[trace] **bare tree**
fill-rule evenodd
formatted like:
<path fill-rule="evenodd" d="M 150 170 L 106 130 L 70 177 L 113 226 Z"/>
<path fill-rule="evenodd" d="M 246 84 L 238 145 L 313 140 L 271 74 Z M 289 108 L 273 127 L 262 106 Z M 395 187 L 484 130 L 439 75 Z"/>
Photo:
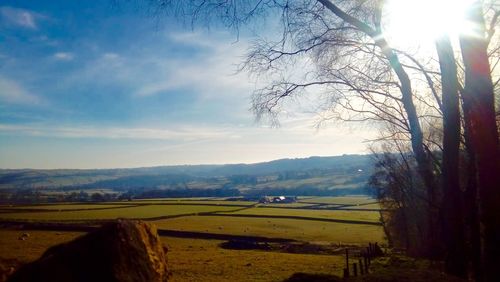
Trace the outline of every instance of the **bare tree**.
<path fill-rule="evenodd" d="M 309 89 L 321 90 L 327 94 L 327 100 L 332 106 L 347 109 L 350 114 L 349 120 L 384 120 L 398 126 L 409 138 L 412 150 L 415 155 L 418 172 L 426 187 L 429 205 L 427 211 L 428 226 L 426 231 L 427 245 L 426 252 L 430 255 L 438 249 L 439 242 L 436 231 L 438 227 L 436 204 L 437 184 L 431 152 L 424 143 L 424 136 L 417 107 L 415 103 L 415 95 L 411 80 L 406 68 L 401 61 L 399 52 L 391 47 L 385 37 L 381 25 L 383 0 L 367 0 L 345 1 L 313 0 L 291 1 L 282 0 L 238 1 L 207 0 L 203 1 L 166 1 L 160 1 L 160 6 L 172 6 L 178 15 L 191 15 L 193 20 L 200 19 L 207 23 L 216 18 L 228 27 L 237 29 L 240 25 L 269 14 L 279 15 L 282 29 L 281 36 L 274 40 L 257 42 L 249 55 L 244 68 L 254 73 L 283 73 L 283 68 L 296 66 L 303 59 L 309 61 L 315 67 L 304 73 L 299 79 L 293 76 L 282 76 L 254 94 L 253 108 L 257 117 L 276 117 L 284 101 L 298 96 Z M 425 98 L 418 102 L 426 103 Z"/>
<path fill-rule="evenodd" d="M 409 152 L 408 141 L 404 137 L 400 139 L 396 138 L 377 143 L 377 146 L 373 145 L 371 149 L 376 162 L 374 173 L 370 179 L 370 184 L 374 189 L 383 209 L 382 216 L 384 224 L 384 229 L 388 237 L 395 248 L 404 248 L 409 255 L 421 255 L 421 251 L 428 242 L 425 240 L 425 231 L 427 227 L 427 219 L 424 212 L 428 209 L 428 200 L 420 178 L 416 170 L 416 165 L 414 156 Z M 392 131 L 395 127 L 389 125 L 387 130 Z"/>
<path fill-rule="evenodd" d="M 491 67 L 488 60 L 499 48 L 489 52 L 487 48 L 494 35 L 494 27 L 499 13 L 494 14 L 487 31 L 480 2 L 472 10 L 470 19 L 477 24 L 479 37 L 461 37 L 461 50 L 465 83 L 463 88 L 458 84 L 462 69 L 457 71 L 453 49 L 448 39 L 442 39 L 437 42 L 438 59 L 427 63 L 403 50 L 396 50 L 390 46 L 382 31 L 382 8 L 385 0 L 302 0 L 298 1 L 276 0 L 231 1 L 227 0 L 198 0 L 184 1 L 162 0 L 152 2 L 162 10 L 168 7 L 180 16 L 189 15 L 193 22 L 199 20 L 210 23 L 215 20 L 236 31 L 242 25 L 267 16 L 279 15 L 281 33 L 272 40 L 259 40 L 253 45 L 242 68 L 265 77 L 272 77 L 268 84 L 253 95 L 253 110 L 258 118 L 269 118 L 274 121 L 279 115 L 285 102 L 308 92 L 322 93 L 323 106 L 319 114 L 325 119 L 332 118 L 349 121 L 382 121 L 391 128 L 380 139 L 408 142 L 415 158 L 415 166 L 407 165 L 406 170 L 416 169 L 423 185 L 426 189 L 425 200 L 420 203 L 427 205 L 425 226 L 418 225 L 427 243 L 420 246 L 428 256 L 439 255 L 439 209 L 441 205 L 437 175 L 442 170 L 444 205 L 442 222 L 446 239 L 448 256 L 447 270 L 462 277 L 466 275 L 462 212 L 462 194 L 458 177 L 460 138 L 460 116 L 458 88 L 462 94 L 464 128 L 467 151 L 477 170 L 477 181 L 481 202 L 481 220 L 485 227 L 484 238 L 485 262 L 498 264 L 500 256 L 500 243 L 495 243 L 495 238 L 500 238 L 500 212 L 497 206 L 500 200 L 498 185 L 498 136 L 495 120 L 493 93 L 500 80 L 493 81 L 490 72 L 500 60 Z M 469 177 L 470 183 L 467 187 L 467 197 L 475 198 L 475 178 Z M 394 194 L 400 208 L 408 207 L 408 199 Z M 465 206 L 471 209 L 467 213 L 475 211 L 474 199 Z M 443 151 L 443 162 L 436 156 L 435 151 Z M 392 183 L 404 183 L 399 177 Z M 410 218 L 405 211 L 403 218 Z"/>
<path fill-rule="evenodd" d="M 444 217 L 442 221 L 443 227 L 443 237 L 446 242 L 446 268 L 448 272 L 467 279 L 467 261 L 465 247 L 465 231 L 462 213 L 462 193 L 460 188 L 459 173 L 459 154 L 461 134 L 460 118 L 459 99 L 458 93 L 459 85 L 457 73 L 457 67 L 451 42 L 447 36 L 443 36 L 436 41 L 436 48 L 439 58 L 441 72 L 443 123 L 443 149 L 442 172 L 443 198 L 446 199 L 442 201 Z"/>
<path fill-rule="evenodd" d="M 470 7 L 468 18 L 475 26 L 475 36 L 461 36 L 460 41 L 465 71 L 465 82 L 463 95 L 464 110 L 470 118 L 470 139 L 474 154 L 477 172 L 477 180 L 480 198 L 480 217 L 483 228 L 483 271 L 485 281 L 492 281 L 496 278 L 495 267 L 500 264 L 500 218 L 500 191 L 499 187 L 500 179 L 500 154 L 498 130 L 496 126 L 494 102 L 494 90 L 488 54 L 488 39 L 481 1 L 476 1 Z"/>

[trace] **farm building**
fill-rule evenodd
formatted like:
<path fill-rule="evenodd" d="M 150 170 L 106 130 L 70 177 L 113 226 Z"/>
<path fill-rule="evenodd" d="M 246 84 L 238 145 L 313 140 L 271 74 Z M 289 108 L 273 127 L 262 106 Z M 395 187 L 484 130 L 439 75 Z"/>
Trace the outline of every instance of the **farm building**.
<path fill-rule="evenodd" d="M 278 196 L 274 197 L 266 196 L 262 196 L 264 197 L 260 198 L 259 203 L 292 203 L 297 201 L 297 197 L 293 196 Z"/>

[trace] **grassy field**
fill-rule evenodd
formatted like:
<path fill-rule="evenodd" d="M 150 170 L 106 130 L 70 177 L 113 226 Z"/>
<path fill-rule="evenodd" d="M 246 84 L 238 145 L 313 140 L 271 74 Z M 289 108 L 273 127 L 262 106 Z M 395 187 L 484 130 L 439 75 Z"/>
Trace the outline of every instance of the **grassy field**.
<path fill-rule="evenodd" d="M 128 206 L 134 206 L 134 204 L 50 204 L 46 205 L 30 205 L 12 206 L 8 206 L 0 207 L 0 209 L 4 209 L 9 210 L 9 209 L 24 210 L 24 209 L 29 210 L 72 210 L 93 209 L 114 208 Z"/>
<path fill-rule="evenodd" d="M 299 202 L 307 203 L 324 204 L 347 205 L 353 205 L 371 203 L 375 202 L 374 198 L 370 198 L 365 196 L 351 196 L 349 197 L 311 197 L 299 199 Z"/>
<path fill-rule="evenodd" d="M 254 205 L 258 202 L 248 201 L 239 201 L 217 200 L 193 200 L 173 199 L 167 200 L 160 200 L 162 201 L 154 200 L 137 200 L 126 202 L 120 202 L 120 203 L 143 204 L 194 204 L 215 205 L 220 205 L 243 206 L 249 206 Z"/>
<path fill-rule="evenodd" d="M 164 237 L 163 241 L 170 247 L 168 257 L 172 272 L 172 281 L 278 281 L 282 281 L 296 272 L 332 274 L 341 275 L 343 260 L 343 256 L 294 254 L 248 250 L 226 250 L 219 247 L 221 241 L 213 240 L 194 240 Z"/>
<path fill-rule="evenodd" d="M 300 208 L 313 206 L 315 204 L 310 204 L 304 203 L 297 202 L 293 203 L 274 203 L 260 204 L 260 206 L 265 207 L 270 207 L 287 208 Z"/>
<path fill-rule="evenodd" d="M 300 241 L 337 243 L 340 242 L 350 244 L 363 244 L 376 241 L 383 242 L 383 231 L 381 226 L 377 226 L 360 224 L 348 224 L 325 222 L 321 222 L 309 220 L 262 218 L 229 217 L 217 216 L 198 216 L 196 217 L 184 217 L 164 220 L 152 221 L 160 229 L 166 229 L 184 231 L 190 231 L 223 234 L 227 234 L 251 236 L 261 236 L 273 238 L 280 238 L 291 239 Z"/>
<path fill-rule="evenodd" d="M 327 188 L 333 186 L 344 188 L 355 188 L 359 187 L 359 183 L 345 184 L 345 182 L 351 179 L 353 175 L 328 175 L 330 176 L 313 177 L 304 179 L 300 179 L 278 180 L 255 185 L 255 188 L 259 189 L 268 188 L 290 188 L 299 187 L 304 185 L 308 185 L 313 186 L 320 188 Z"/>
<path fill-rule="evenodd" d="M 380 210 L 381 208 L 380 204 L 378 203 L 373 203 L 369 204 L 364 204 L 353 206 L 342 207 L 341 209 L 349 210 L 350 209 L 359 209 Z"/>
<path fill-rule="evenodd" d="M 226 213 L 242 215 L 250 215 L 273 216 L 284 216 L 305 217 L 310 218 L 331 219 L 368 221 L 373 222 L 379 222 L 380 216 L 378 212 L 370 211 L 358 211 L 336 210 L 321 210 L 299 209 L 288 209 L 260 207 L 250 208 L 242 210 L 235 212 L 220 212 L 222 213 Z"/>
<path fill-rule="evenodd" d="M 169 267 L 172 273 L 171 281 L 177 282 L 186 281 L 281 281 L 289 277 L 296 272 L 333 274 L 340 275 L 342 266 L 343 258 L 339 256 L 296 254 L 243 250 L 228 250 L 222 249 L 218 246 L 223 241 L 213 240 L 189 239 L 162 237 L 163 243 L 168 246 L 168 259 Z M 48 247 L 71 240 L 83 234 L 76 232 L 34 231 L 29 231 L 30 239 L 23 241 L 17 239 L 23 232 L 11 230 L 0 230 L 0 257 L 4 259 L 15 259 L 25 263 L 32 261 L 40 257 Z"/>
<path fill-rule="evenodd" d="M 197 201 L 210 200 L 214 200 L 217 198 L 203 197 L 191 197 L 189 198 L 162 198 L 144 199 L 135 199 L 132 201 L 140 201 L 138 202 L 144 201 L 148 202 L 149 201 Z"/>
<path fill-rule="evenodd" d="M 234 210 L 236 207 L 220 206 L 186 205 L 144 205 L 142 206 L 130 207 L 110 209 L 98 210 L 70 211 L 50 212 L 30 212 L 8 213 L 0 213 L 0 219 L 8 219 L 36 221 L 55 221 L 78 220 L 95 220 L 104 219 L 127 218 L 139 219 L 144 218 L 150 218 L 188 214 L 219 211 L 227 211 Z"/>
<path fill-rule="evenodd" d="M 364 197 L 305 197 L 300 199 L 303 203 L 256 205 L 256 202 L 226 201 L 220 198 L 176 199 L 154 199 L 97 204 L 68 204 L 9 206 L 1 206 L 0 220 L 41 221 L 55 222 L 68 221 L 89 221 L 122 217 L 143 219 L 157 226 L 164 242 L 169 247 L 168 260 L 173 275 L 171 281 L 281 281 L 298 272 L 341 275 L 344 258 L 340 255 L 325 255 L 320 253 L 304 254 L 258 250 L 234 250 L 224 249 L 219 246 L 222 242 L 219 235 L 234 239 L 238 236 L 256 236 L 267 240 L 276 239 L 285 239 L 329 246 L 340 244 L 345 245 L 365 245 L 369 242 L 384 243 L 384 234 L 381 226 L 376 224 L 379 220 L 379 213 L 375 211 L 348 210 L 361 208 L 376 209 L 372 199 Z M 79 232 L 0 229 L 0 259 L 16 259 L 24 263 L 36 259 L 49 247 L 72 239 L 83 234 Z M 17 239 L 25 231 L 31 235 L 25 241 Z M 344 209 L 314 209 L 327 207 Z"/>

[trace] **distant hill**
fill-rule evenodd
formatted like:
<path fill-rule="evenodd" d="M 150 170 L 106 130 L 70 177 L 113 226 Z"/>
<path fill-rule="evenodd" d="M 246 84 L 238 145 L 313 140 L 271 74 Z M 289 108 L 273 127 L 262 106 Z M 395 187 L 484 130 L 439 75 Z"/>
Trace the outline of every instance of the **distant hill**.
<path fill-rule="evenodd" d="M 8 190 L 19 189 L 81 190 L 98 188 L 123 191 L 133 189 L 217 189 L 234 188 L 242 191 L 256 189 L 286 189 L 311 187 L 323 189 L 348 188 L 358 188 L 365 185 L 373 166 L 371 155 L 345 155 L 330 157 L 315 157 L 292 159 L 283 159 L 267 162 L 251 164 L 197 165 L 166 166 L 122 169 L 91 169 L 87 170 L 65 169 L 46 170 L 30 169 L 0 169 L 0 189 Z"/>

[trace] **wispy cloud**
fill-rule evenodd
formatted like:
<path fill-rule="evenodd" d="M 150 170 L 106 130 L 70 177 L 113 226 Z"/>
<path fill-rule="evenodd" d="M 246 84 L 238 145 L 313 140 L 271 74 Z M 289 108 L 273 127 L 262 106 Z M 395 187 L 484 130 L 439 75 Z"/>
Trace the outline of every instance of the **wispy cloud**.
<path fill-rule="evenodd" d="M 171 90 L 182 89 L 188 89 L 199 93 L 201 97 L 208 97 L 229 95 L 245 93 L 249 95 L 254 88 L 254 83 L 250 80 L 246 74 L 238 73 L 236 65 L 240 62 L 244 52 L 247 48 L 248 44 L 242 41 L 232 45 L 227 39 L 221 40 L 216 36 L 198 33 L 186 32 L 184 33 L 176 33 L 170 36 L 175 42 L 190 45 L 196 48 L 202 48 L 204 51 L 203 56 L 198 56 L 190 58 L 168 58 L 163 61 L 157 62 L 158 70 L 163 75 L 164 79 L 160 81 L 149 81 L 141 85 L 136 92 L 136 96 L 148 96 L 157 95 Z"/>
<path fill-rule="evenodd" d="M 255 87 L 254 82 L 244 73 L 236 73 L 237 66 L 247 48 L 248 44 L 242 40 L 234 44 L 227 37 L 217 38 L 210 34 L 185 32 L 186 33 L 176 33 L 174 43 L 192 46 L 192 55 L 181 53 L 171 54 L 146 48 L 144 52 L 138 53 L 128 50 L 119 53 L 111 52 L 104 52 L 87 61 L 75 72 L 68 74 L 64 80 L 64 85 L 71 87 L 82 82 L 92 81 L 93 84 L 110 85 L 117 85 L 127 89 L 126 91 L 136 97 L 148 97 L 165 94 L 178 90 L 188 91 L 201 99 L 217 97 L 218 99 L 230 96 L 249 97 Z M 173 42 L 162 42 L 167 45 Z"/>
<path fill-rule="evenodd" d="M 108 60 L 115 60 L 119 58 L 120 58 L 119 54 L 114 53 L 110 52 L 106 53 L 105 52 L 102 56 L 103 59 Z"/>
<path fill-rule="evenodd" d="M 45 17 L 38 13 L 23 9 L 3 6 L 5 7 L 0 7 L 0 14 L 3 20 L 9 24 L 29 29 L 38 29 L 37 21 Z"/>
<path fill-rule="evenodd" d="M 30 93 L 21 85 L 15 81 L 7 78 L 0 75 L 0 100 L 7 103 L 14 104 L 40 104 L 41 102 L 40 98 Z"/>
<path fill-rule="evenodd" d="M 53 55 L 53 56 L 55 59 L 65 61 L 70 61 L 74 59 L 74 54 L 69 52 L 58 52 Z"/>
<path fill-rule="evenodd" d="M 229 133 L 226 130 L 218 128 L 206 128 L 187 126 L 166 129 L 164 128 L 134 128 L 112 127 L 66 127 L 56 126 L 34 125 L 22 125 L 0 124 L 0 132 L 33 136 L 57 137 L 62 138 L 92 138 L 115 139 L 134 139 L 157 140 L 165 140 L 182 142 L 189 141 L 227 137 Z"/>
<path fill-rule="evenodd" d="M 177 44 L 190 45 L 188 46 L 211 48 L 216 48 L 220 46 L 220 42 L 218 40 L 214 40 L 214 38 L 218 38 L 227 36 L 227 33 L 221 31 L 212 30 L 210 33 L 210 38 L 207 38 L 206 34 L 199 31 L 191 31 L 169 32 L 167 34 L 167 38 L 173 42 Z"/>
<path fill-rule="evenodd" d="M 241 140 L 237 142 L 255 142 L 255 140 L 265 140 L 269 138 L 276 140 L 283 139 L 279 142 L 293 142 L 317 139 L 331 140 L 337 137 L 346 135 L 346 128 L 342 129 L 338 128 L 334 131 L 326 129 L 317 130 L 309 117 L 302 116 L 294 119 L 287 119 L 278 130 L 267 127 L 253 124 L 247 125 L 242 124 L 238 125 L 219 125 L 179 124 L 169 127 L 116 127 L 94 126 L 61 126 L 42 124 L 0 124 L 0 132 L 13 134 L 33 136 L 42 136 L 64 138 L 91 138 L 114 139 L 163 140 L 178 142 L 190 142 L 204 140 L 218 141 Z"/>

